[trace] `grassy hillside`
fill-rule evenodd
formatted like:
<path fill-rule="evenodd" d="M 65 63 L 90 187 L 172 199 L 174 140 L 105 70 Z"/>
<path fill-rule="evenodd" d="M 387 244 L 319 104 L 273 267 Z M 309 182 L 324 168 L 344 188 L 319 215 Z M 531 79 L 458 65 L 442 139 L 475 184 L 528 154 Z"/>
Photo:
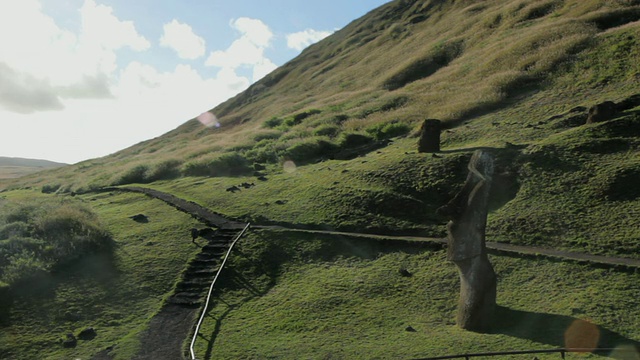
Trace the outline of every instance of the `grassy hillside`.
<path fill-rule="evenodd" d="M 73 356 L 87 356 L 114 344 L 117 359 L 134 354 L 137 336 L 170 291 L 193 248 L 183 239 L 194 220 L 139 195 L 95 195 L 90 191 L 109 185 L 143 184 L 198 203 L 227 216 L 259 223 L 360 232 L 445 235 L 444 220 L 434 212 L 457 192 L 466 175 L 466 164 L 475 149 L 485 149 L 496 158 L 496 174 L 487 229 L 487 240 L 640 259 L 640 245 L 640 106 L 640 2 L 635 0 L 593 0 L 425 1 L 395 0 L 375 10 L 306 50 L 237 96 L 209 111 L 216 121 L 206 126 L 195 118 L 164 135 L 105 157 L 21 178 L 0 180 L 0 197 L 20 202 L 33 198 L 74 198 L 95 212 L 116 240 L 113 285 L 121 289 L 105 300 L 76 306 L 87 314 L 80 322 L 49 314 L 38 320 L 28 314 L 35 308 L 50 307 L 60 314 L 67 295 L 86 291 L 90 299 L 102 298 L 96 272 L 87 272 L 79 286 L 72 266 L 40 302 L 13 301 L 0 341 L 13 354 L 38 342 L 36 349 L 55 359 L 63 351 L 53 345 L 56 336 L 92 323 L 109 329 L 100 341 L 81 345 Z M 334 247 L 335 239 L 286 234 L 254 233 L 234 259 L 234 268 L 214 308 L 199 350 L 209 358 L 263 358 L 303 354 L 309 358 L 405 358 L 452 353 L 454 336 L 456 349 L 464 351 L 563 346 L 558 335 L 575 319 L 591 319 L 612 339 L 639 342 L 637 274 L 538 259 L 493 258 L 499 277 L 499 304 L 506 307 L 504 318 L 520 319 L 521 323 L 503 324 L 496 334 L 465 333 L 452 326 L 457 277 L 441 252 L 390 247 L 361 252 L 362 244 Z M 444 122 L 440 154 L 417 153 L 417 129 L 426 118 L 437 118 Z M 603 123 L 585 124 L 589 107 L 604 101 L 626 104 L 625 109 Z M 160 221 L 138 226 L 126 216 L 153 212 Z M 548 335 L 530 322 L 547 321 L 557 324 Z M 401 265 L 415 270 L 411 279 L 396 276 Z M 225 191 L 242 183 L 254 184 L 236 191 Z M 121 296 L 138 299 L 124 306 Z M 24 316 L 32 326 L 17 325 Z M 417 333 L 404 331 L 410 324 Z"/>

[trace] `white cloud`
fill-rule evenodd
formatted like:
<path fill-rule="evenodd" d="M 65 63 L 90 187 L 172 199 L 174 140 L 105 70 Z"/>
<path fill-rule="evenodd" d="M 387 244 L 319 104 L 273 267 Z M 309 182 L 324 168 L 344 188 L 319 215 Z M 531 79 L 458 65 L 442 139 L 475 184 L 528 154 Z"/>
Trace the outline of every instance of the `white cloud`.
<path fill-rule="evenodd" d="M 269 27 L 260 20 L 247 18 L 238 18 L 229 24 L 240 33 L 240 37 L 237 39 L 224 51 L 220 50 L 211 52 L 204 65 L 210 66 L 219 67 L 228 72 L 234 72 L 240 67 L 249 67 L 253 70 L 252 81 L 255 82 L 273 70 L 277 67 L 272 61 L 265 56 L 264 52 L 270 45 L 273 35 Z"/>
<path fill-rule="evenodd" d="M 108 99 L 72 99 L 65 101 L 65 111 L 34 113 L 27 115 L 0 109 L 2 128 L 0 132 L 0 154 L 7 156 L 41 158 L 70 163 L 106 155 L 153 137 L 161 135 L 248 87 L 249 80 L 222 69 L 214 79 L 205 79 L 189 65 L 177 65 L 172 71 L 161 72 L 149 65 L 138 62 L 133 62 L 118 72 L 118 81 L 112 88 L 113 97 Z"/>
<path fill-rule="evenodd" d="M 299 32 L 294 33 L 286 35 L 288 47 L 296 50 L 300 51 L 308 46 L 325 38 L 333 33 L 329 31 L 319 31 L 311 29 L 306 29 L 306 30 Z"/>
<path fill-rule="evenodd" d="M 120 20 L 113 15 L 110 7 L 96 4 L 93 0 L 85 0 L 79 11 L 81 26 L 80 34 L 76 34 L 58 27 L 53 19 L 43 13 L 39 2 L 35 0 L 22 0 L 17 2 L 0 1 L 0 42 L 3 48 L 0 54 L 0 62 L 4 63 L 2 79 L 4 91 L 16 94 L 26 89 L 20 86 L 27 84 L 38 85 L 38 90 L 32 90 L 20 100 L 19 108 L 3 101 L 5 109 L 11 109 L 21 112 L 34 112 L 48 110 L 59 110 L 64 108 L 63 99 L 76 98 L 111 98 L 110 79 L 117 68 L 115 51 L 126 46 L 137 51 L 148 49 L 150 45 L 146 39 L 137 33 L 132 22 Z M 16 82 L 19 76 L 22 82 Z M 8 81 L 4 76 L 13 80 Z"/>
<path fill-rule="evenodd" d="M 133 22 L 120 20 L 112 14 L 112 9 L 108 6 L 96 4 L 94 0 L 86 0 L 80 9 L 82 24 L 82 34 L 88 42 L 98 45 L 106 49 L 115 50 L 124 47 L 129 47 L 134 50 L 141 51 L 148 49 L 150 45 L 149 41 L 137 33 Z"/>
<path fill-rule="evenodd" d="M 144 52 L 151 44 L 137 32 L 133 23 L 117 18 L 110 7 L 98 4 L 93 0 L 85 0 L 78 13 L 81 25 L 77 33 L 61 28 L 52 17 L 45 14 L 37 0 L 0 1 L 0 116 L 2 127 L 0 133 L 0 155 L 49 159 L 64 162 L 75 162 L 93 157 L 103 156 L 166 132 L 247 88 L 252 81 L 237 74 L 236 65 L 222 66 L 214 78 L 203 78 L 192 66 L 178 65 L 169 71 L 160 71 L 141 60 L 132 62 L 123 68 L 118 67 L 118 49 L 129 48 L 138 52 L 140 60 L 150 53 Z M 242 41 L 227 54 L 245 53 L 249 55 L 244 64 L 253 68 L 253 78 L 261 76 L 275 66 L 264 54 L 264 50 L 269 44 L 273 35 L 260 21 L 238 19 L 234 24 L 240 33 Z"/>
<path fill-rule="evenodd" d="M 174 19 L 169 23 L 163 25 L 163 34 L 160 39 L 160 45 L 175 50 L 180 58 L 187 59 L 197 59 L 205 54 L 205 40 L 201 37 L 195 34 L 190 25 L 181 23 Z"/>

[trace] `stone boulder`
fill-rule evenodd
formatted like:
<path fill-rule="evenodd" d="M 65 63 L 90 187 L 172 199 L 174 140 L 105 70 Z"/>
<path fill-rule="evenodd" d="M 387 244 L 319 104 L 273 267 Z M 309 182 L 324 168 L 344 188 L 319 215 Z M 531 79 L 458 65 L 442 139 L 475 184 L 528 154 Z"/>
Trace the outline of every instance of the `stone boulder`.
<path fill-rule="evenodd" d="M 440 145 L 441 121 L 436 119 L 426 119 L 421 126 L 418 144 L 418 152 L 423 153 L 431 153 L 440 151 Z"/>
<path fill-rule="evenodd" d="M 614 102 L 610 101 L 606 101 L 601 103 L 600 103 L 593 106 L 589 109 L 586 123 L 589 124 L 597 123 L 609 120 L 613 118 L 618 112 L 618 107 Z"/>

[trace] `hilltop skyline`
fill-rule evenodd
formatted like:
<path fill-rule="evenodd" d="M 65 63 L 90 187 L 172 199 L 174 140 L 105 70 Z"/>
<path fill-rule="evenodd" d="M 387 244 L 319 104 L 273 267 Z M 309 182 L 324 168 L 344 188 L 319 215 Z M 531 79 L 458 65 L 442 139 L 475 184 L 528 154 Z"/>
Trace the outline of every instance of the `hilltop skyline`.
<path fill-rule="evenodd" d="M 335 0 L 313 3 L 285 0 L 266 3 L 255 0 L 229 3 L 225 2 L 192 0 L 187 2 L 169 1 L 158 3 L 147 0 L 132 2 L 120 0 L 80 0 L 48 1 L 27 0 L 0 4 L 0 41 L 4 50 L 0 57 L 0 116 L 3 120 L 0 135 L 0 156 L 42 159 L 70 163 L 107 155 L 148 139 L 159 136 L 244 90 L 251 84 L 298 55 L 304 48 L 320 40 L 387 1 L 371 0 L 345 3 Z"/>

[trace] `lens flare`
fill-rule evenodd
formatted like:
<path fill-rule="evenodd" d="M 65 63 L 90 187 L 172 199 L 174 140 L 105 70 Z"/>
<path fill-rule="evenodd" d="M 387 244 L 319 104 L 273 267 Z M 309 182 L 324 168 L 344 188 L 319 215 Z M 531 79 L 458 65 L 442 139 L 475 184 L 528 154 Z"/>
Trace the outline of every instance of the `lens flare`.
<path fill-rule="evenodd" d="M 624 359 L 635 360 L 640 359 L 640 353 L 634 346 L 629 344 L 630 345 L 621 345 L 616 347 L 608 356 L 608 357 L 616 359 Z"/>
<path fill-rule="evenodd" d="M 600 330 L 596 325 L 588 321 L 580 319 L 577 319 L 569 326 L 565 332 L 565 348 L 584 349 L 585 352 L 591 352 L 597 348 L 600 337 Z"/>
<path fill-rule="evenodd" d="M 289 160 L 287 161 L 285 161 L 283 165 L 283 170 L 288 173 L 292 173 L 296 171 L 297 167 L 295 163 L 293 161 Z"/>
<path fill-rule="evenodd" d="M 197 120 L 206 127 L 209 128 L 215 127 L 218 128 L 221 126 L 217 119 L 215 115 L 209 112 L 204 112 L 197 117 Z"/>

